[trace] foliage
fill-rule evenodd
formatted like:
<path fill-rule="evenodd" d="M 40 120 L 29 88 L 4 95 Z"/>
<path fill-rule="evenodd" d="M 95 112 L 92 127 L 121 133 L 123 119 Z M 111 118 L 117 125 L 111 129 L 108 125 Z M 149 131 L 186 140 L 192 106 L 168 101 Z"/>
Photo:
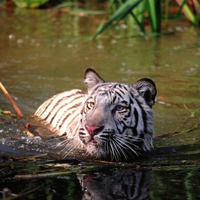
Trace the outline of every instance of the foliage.
<path fill-rule="evenodd" d="M 169 19 L 169 8 L 170 4 L 169 0 L 162 1 L 160 0 L 110 0 L 109 3 L 110 3 L 109 10 L 113 13 L 109 20 L 105 23 L 101 24 L 100 25 L 94 37 L 95 38 L 108 28 L 112 27 L 114 25 L 121 23 L 127 24 L 131 26 L 137 25 L 141 32 L 145 33 L 145 20 L 149 22 L 151 29 L 152 33 L 157 34 L 161 34 L 161 26 L 162 18 Z M 179 7 L 176 17 L 179 17 L 181 12 L 183 12 L 187 19 L 193 23 L 196 27 L 200 22 L 200 6 L 197 0 L 190 1 L 194 3 L 192 4 L 194 12 L 193 13 L 191 9 L 188 5 L 186 0 L 176 0 L 177 4 Z M 164 9 L 165 6 L 165 11 Z"/>
<path fill-rule="evenodd" d="M 36 8 L 43 4 L 47 2 L 49 0 L 13 0 L 16 5 L 21 8 Z"/>

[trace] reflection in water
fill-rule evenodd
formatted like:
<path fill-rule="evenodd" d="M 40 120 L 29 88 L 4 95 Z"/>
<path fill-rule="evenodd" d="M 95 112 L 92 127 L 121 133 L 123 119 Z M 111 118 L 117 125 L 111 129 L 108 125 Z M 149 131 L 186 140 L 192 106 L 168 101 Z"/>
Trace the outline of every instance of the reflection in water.
<path fill-rule="evenodd" d="M 126 170 L 121 169 L 117 169 L 109 173 L 104 173 L 100 172 L 91 174 L 79 174 L 78 177 L 79 180 L 81 185 L 84 192 L 82 200 L 93 200 L 91 199 L 100 200 L 104 200 L 109 199 L 107 200 L 122 199 L 127 199 L 131 200 L 136 199 L 140 200 L 145 199 L 149 199 L 149 188 L 151 177 L 151 170 L 134 170 L 130 169 Z"/>
<path fill-rule="evenodd" d="M 6 195 L 11 196 L 16 195 L 20 195 L 22 199 L 37 199 L 38 195 L 42 199 L 67 199 L 65 200 L 73 199 L 80 200 L 78 199 L 87 200 L 135 200 L 139 200 L 150 199 L 149 195 L 149 191 L 151 176 L 151 170 L 116 169 L 113 169 L 113 171 L 103 172 L 99 172 L 84 174 L 77 174 L 78 179 L 76 178 L 76 174 L 66 175 L 61 177 L 41 179 L 20 180 L 6 181 L 0 183 L 0 192 L 4 188 L 8 188 L 10 192 Z M 79 185 L 78 180 L 80 183 Z"/>
<path fill-rule="evenodd" d="M 58 199 L 63 200 L 133 200 L 156 200 L 163 199 L 167 200 L 178 199 L 200 199 L 199 188 L 199 177 L 200 167 L 198 166 L 178 167 L 176 168 L 168 166 L 168 167 L 149 169 L 135 169 L 125 168 L 121 169 L 111 168 L 99 171 L 86 173 L 67 173 L 66 169 L 66 175 L 36 179 L 21 180 L 15 179 L 6 179 L 0 182 L 0 193 L 4 188 L 8 188 L 10 192 L 6 195 L 19 195 L 21 199 L 27 200 L 32 199 L 49 199 L 54 200 Z"/>

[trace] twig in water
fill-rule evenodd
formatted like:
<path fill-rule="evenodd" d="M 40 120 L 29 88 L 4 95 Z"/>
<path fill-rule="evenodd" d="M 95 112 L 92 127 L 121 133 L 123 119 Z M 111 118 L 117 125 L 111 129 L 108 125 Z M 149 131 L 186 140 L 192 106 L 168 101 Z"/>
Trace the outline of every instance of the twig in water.
<path fill-rule="evenodd" d="M 0 87 L 3 92 L 11 103 L 16 112 L 18 116 L 18 117 L 22 117 L 23 115 L 21 111 L 16 104 L 10 95 L 1 82 L 0 83 Z"/>
<path fill-rule="evenodd" d="M 153 139 L 158 140 L 166 137 L 177 134 L 181 134 L 188 133 L 192 131 L 200 128 L 200 124 L 196 124 L 194 127 L 181 131 L 177 131 L 171 132 L 164 134 L 158 135 Z"/>

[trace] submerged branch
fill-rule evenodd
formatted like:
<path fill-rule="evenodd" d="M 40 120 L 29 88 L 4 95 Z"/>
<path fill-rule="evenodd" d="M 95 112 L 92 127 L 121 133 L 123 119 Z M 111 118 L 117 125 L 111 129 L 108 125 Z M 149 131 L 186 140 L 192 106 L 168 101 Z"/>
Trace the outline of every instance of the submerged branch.
<path fill-rule="evenodd" d="M 188 133 L 197 129 L 200 128 L 200 124 L 196 124 L 194 127 L 181 131 L 177 131 L 171 132 L 164 134 L 158 135 L 153 139 L 158 140 L 172 135 L 179 134 L 183 134 Z"/>
<path fill-rule="evenodd" d="M 23 115 L 21 111 L 14 101 L 10 95 L 1 82 L 0 83 L 0 87 L 3 92 L 11 103 L 18 116 L 18 117 L 22 117 Z"/>

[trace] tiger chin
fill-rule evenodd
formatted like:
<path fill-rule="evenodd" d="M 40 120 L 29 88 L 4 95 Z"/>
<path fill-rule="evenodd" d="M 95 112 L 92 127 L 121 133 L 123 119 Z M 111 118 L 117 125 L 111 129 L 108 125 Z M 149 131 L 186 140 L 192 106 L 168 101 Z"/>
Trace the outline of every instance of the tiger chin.
<path fill-rule="evenodd" d="M 65 140 L 58 145 L 62 147 L 62 152 L 64 156 L 68 156 L 71 152 L 75 152 L 79 150 L 84 150 L 86 154 L 95 159 L 101 159 L 113 161 L 130 161 L 136 159 L 139 155 L 149 151 L 152 145 L 153 129 L 153 115 L 152 106 L 154 105 L 157 92 L 155 84 L 151 79 L 145 78 L 141 79 L 134 84 L 130 84 L 115 82 L 105 82 L 94 70 L 89 68 L 85 71 L 84 82 L 88 89 L 87 93 L 76 89 L 60 93 L 47 100 L 39 107 L 35 113 L 35 115 L 43 119 L 46 123 L 51 125 L 51 129 L 58 135 L 65 135 Z"/>

